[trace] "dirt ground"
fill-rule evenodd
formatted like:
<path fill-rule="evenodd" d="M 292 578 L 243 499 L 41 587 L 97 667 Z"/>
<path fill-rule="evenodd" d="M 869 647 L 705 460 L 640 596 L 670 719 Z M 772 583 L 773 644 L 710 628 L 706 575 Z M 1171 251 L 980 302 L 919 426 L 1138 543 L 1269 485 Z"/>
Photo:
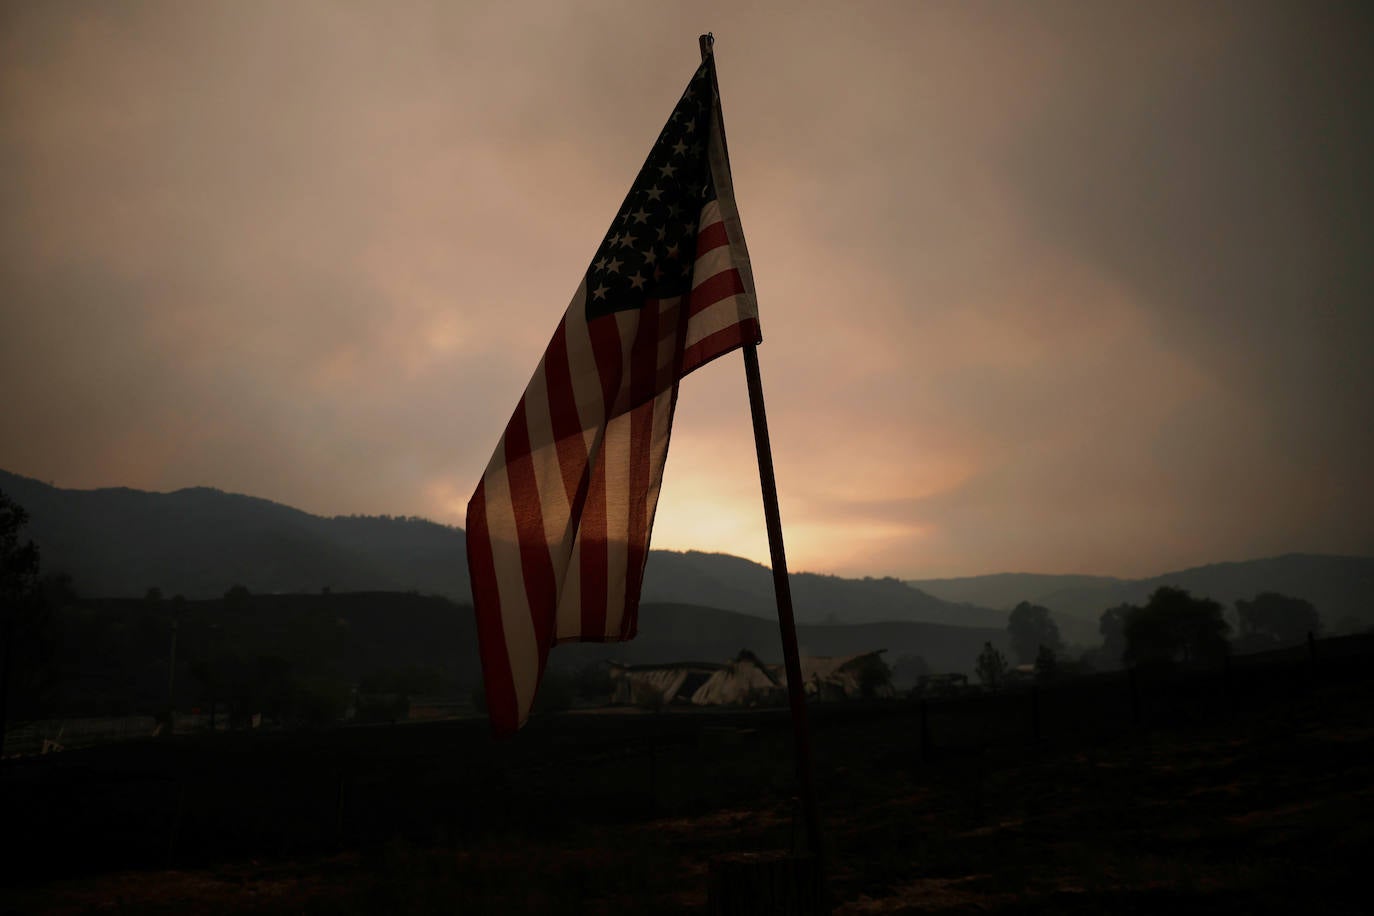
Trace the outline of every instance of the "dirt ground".
<path fill-rule="evenodd" d="M 1374 686 L 1363 679 L 1310 687 L 1261 704 L 1178 724 L 1019 742 L 973 742 L 919 751 L 917 713 L 911 705 L 816 715 L 814 738 L 830 892 L 836 914 L 961 913 L 1367 913 L 1363 868 L 1374 843 Z M 352 777 L 320 802 L 337 850 L 284 845 L 261 855 L 232 855 L 234 844 L 215 845 L 215 832 L 233 810 L 191 809 L 183 793 L 178 813 L 158 855 L 175 863 L 108 870 L 102 862 L 8 876 L 0 913 L 687 913 L 704 909 L 710 859 L 721 853 L 786 848 L 800 839 L 800 822 L 787 789 L 790 751 L 785 715 L 710 717 L 628 717 L 594 728 L 554 723 L 516 752 L 474 767 L 489 783 L 479 795 L 433 798 L 434 818 L 424 819 L 424 797 L 376 796 L 391 806 L 419 805 L 403 823 L 365 814 L 361 787 L 388 779 L 390 763 Z M 436 773 L 472 753 L 450 732 L 417 730 L 401 752 L 407 761 L 442 744 L 456 756 L 432 753 Z M 652 743 L 607 755 L 602 744 L 625 728 L 656 732 Z M 482 809 L 490 816 L 465 820 L 464 808 L 513 790 L 516 779 L 526 796 Z M 603 815 L 600 800 L 630 778 L 635 802 Z M 216 764 L 254 756 L 236 745 L 213 748 Z M 23 844 L 23 831 L 11 820 L 8 835 Z M 24 784 L 7 772 L 6 793 Z M 415 769 L 395 778 L 424 781 Z M 509 780 L 489 781 L 503 767 Z"/>

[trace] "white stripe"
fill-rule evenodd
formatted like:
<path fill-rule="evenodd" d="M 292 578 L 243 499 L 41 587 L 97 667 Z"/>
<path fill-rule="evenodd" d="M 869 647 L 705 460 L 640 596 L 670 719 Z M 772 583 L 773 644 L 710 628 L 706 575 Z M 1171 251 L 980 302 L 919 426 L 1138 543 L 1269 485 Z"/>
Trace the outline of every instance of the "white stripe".
<path fill-rule="evenodd" d="M 707 228 L 714 223 L 722 220 L 722 213 L 718 199 L 712 199 L 703 205 L 699 217 L 698 224 L 701 229 Z"/>
<path fill-rule="evenodd" d="M 608 425 L 603 447 L 606 475 L 607 599 L 605 636 L 617 636 L 624 614 L 625 589 L 628 563 L 629 499 L 631 432 L 631 412 L 615 416 Z"/>
<path fill-rule="evenodd" d="M 538 649 L 524 583 L 518 535 L 507 474 L 504 465 L 498 472 L 485 477 L 488 532 L 492 551 L 501 611 L 502 623 L 515 693 L 517 709 L 522 725 L 529 712 L 538 678 Z"/>
<path fill-rule="evenodd" d="M 651 535 L 665 466 L 671 430 L 672 392 L 666 391 L 657 396 L 654 403 L 652 433 L 650 452 L 650 482 L 644 507 L 646 532 Z M 648 553 L 646 548 L 645 556 L 646 562 Z"/>
<path fill-rule="evenodd" d="M 584 431 L 599 428 L 604 411 L 603 395 L 597 366 L 586 322 L 586 293 L 584 280 L 574 297 L 564 319 L 570 373 L 580 423 Z"/>
<path fill-rule="evenodd" d="M 733 253 L 728 244 L 717 247 L 706 253 L 695 262 L 693 278 L 693 290 L 716 275 L 734 267 Z"/>
<path fill-rule="evenodd" d="M 555 639 L 560 641 L 581 636 L 581 595 L 580 574 L 581 540 L 580 536 L 575 538 L 568 560 L 566 574 L 561 587 L 557 610 L 555 629 Z"/>
<path fill-rule="evenodd" d="M 630 366 L 633 346 L 639 323 L 638 311 L 619 311 L 613 315 L 620 341 L 621 355 L 619 385 L 612 402 L 611 417 L 615 417 L 627 409 L 629 400 L 631 377 Z"/>
<path fill-rule="evenodd" d="M 541 361 L 534 373 L 524 399 L 529 440 L 532 446 L 530 459 L 539 495 L 539 503 L 544 525 L 546 542 L 550 548 L 556 576 L 560 571 L 564 557 L 571 546 L 569 524 L 570 508 L 564 484 L 552 426 L 545 364 Z"/>
<path fill-rule="evenodd" d="M 749 298 L 746 294 L 739 294 L 723 299 L 693 316 L 689 319 L 686 339 L 684 347 L 691 347 L 709 335 L 741 323 L 751 317 L 748 310 Z"/>

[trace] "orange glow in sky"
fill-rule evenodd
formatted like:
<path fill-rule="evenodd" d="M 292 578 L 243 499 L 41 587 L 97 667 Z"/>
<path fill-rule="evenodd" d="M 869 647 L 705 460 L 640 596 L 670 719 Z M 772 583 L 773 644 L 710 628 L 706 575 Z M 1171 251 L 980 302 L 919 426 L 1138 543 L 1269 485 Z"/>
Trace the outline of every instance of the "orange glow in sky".
<path fill-rule="evenodd" d="M 406 514 L 461 525 L 466 501 L 598 241 L 697 59 L 696 34 L 713 29 L 738 202 L 756 276 L 764 338 L 760 353 L 790 565 L 800 570 L 909 578 L 1016 570 L 1146 575 L 1181 566 L 1291 552 L 1374 553 L 1374 359 L 1373 265 L 1372 30 L 1357 9 L 1280 4 L 589 3 L 188 4 L 14 5 L 0 31 L 0 355 L 9 396 L 0 401 L 0 468 L 75 488 L 219 486 L 326 514 Z M 732 355 L 684 380 L 653 544 L 768 558 L 742 367 Z"/>

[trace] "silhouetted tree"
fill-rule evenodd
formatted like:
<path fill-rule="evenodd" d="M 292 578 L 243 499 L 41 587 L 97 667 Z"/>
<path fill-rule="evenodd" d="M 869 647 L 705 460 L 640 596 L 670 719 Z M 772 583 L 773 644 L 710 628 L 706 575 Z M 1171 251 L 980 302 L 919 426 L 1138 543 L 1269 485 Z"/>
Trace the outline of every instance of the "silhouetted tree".
<path fill-rule="evenodd" d="M 1054 650 L 1048 646 L 1041 645 L 1035 659 L 1035 678 L 1041 682 L 1053 680 L 1057 675 L 1059 670 L 1058 658 Z"/>
<path fill-rule="evenodd" d="M 28 513 L 0 490 L 0 599 L 6 611 L 11 609 L 17 601 L 32 595 L 38 580 L 39 568 L 38 549 L 31 540 L 20 543 L 20 533 L 28 523 Z"/>
<path fill-rule="evenodd" d="M 879 654 L 874 653 L 863 658 L 857 677 L 860 696 L 866 699 L 871 699 L 890 693 L 892 688 L 892 670 Z"/>
<path fill-rule="evenodd" d="M 1166 586 L 1155 589 L 1145 607 L 1132 609 L 1125 618 L 1126 660 L 1140 664 L 1190 663 L 1224 657 L 1229 648 L 1226 638 L 1229 627 L 1222 615 L 1222 606 L 1214 600 L 1191 596 L 1187 590 Z"/>
<path fill-rule="evenodd" d="M 227 603 L 232 606 L 242 606 L 250 598 L 250 593 L 246 586 L 239 584 L 235 584 L 226 591 L 224 598 Z"/>
<path fill-rule="evenodd" d="M 1136 606 L 1124 603 L 1103 612 L 1099 621 L 1099 631 L 1104 639 L 1100 655 L 1106 667 L 1114 669 L 1122 665 L 1127 647 L 1125 635 L 1125 622 L 1131 613 L 1138 610 Z"/>
<path fill-rule="evenodd" d="M 71 599 L 70 578 L 63 573 L 40 579 L 39 550 L 30 539 L 21 541 L 20 536 L 29 521 L 27 512 L 0 490 L 0 643 L 0 747 L 3 753 L 3 734 L 11 721 L 25 721 L 40 716 L 46 697 L 56 682 L 56 648 L 57 632 L 55 610 Z"/>
<path fill-rule="evenodd" d="M 1047 608 L 1022 601 L 1011 612 L 1007 627 L 1013 652 L 1021 664 L 1028 664 L 1034 661 L 1041 646 L 1049 647 L 1053 651 L 1058 651 L 1061 647 L 1060 635 L 1057 626 L 1053 621 Z"/>
<path fill-rule="evenodd" d="M 993 647 L 990 642 L 986 642 L 984 647 L 977 660 L 976 673 L 980 681 L 990 689 L 997 689 L 1003 680 L 1008 667 L 1007 659 L 1003 653 Z"/>
<path fill-rule="evenodd" d="M 1308 632 L 1317 633 L 1320 628 L 1320 618 L 1314 606 L 1305 600 L 1273 592 L 1258 594 L 1252 601 L 1237 600 L 1236 607 L 1239 624 L 1239 638 L 1250 648 L 1262 648 L 1268 645 L 1280 646 L 1302 643 Z"/>
<path fill-rule="evenodd" d="M 160 588 L 155 586 L 147 589 L 144 598 L 145 603 L 154 604 L 161 602 L 163 598 L 163 594 Z"/>

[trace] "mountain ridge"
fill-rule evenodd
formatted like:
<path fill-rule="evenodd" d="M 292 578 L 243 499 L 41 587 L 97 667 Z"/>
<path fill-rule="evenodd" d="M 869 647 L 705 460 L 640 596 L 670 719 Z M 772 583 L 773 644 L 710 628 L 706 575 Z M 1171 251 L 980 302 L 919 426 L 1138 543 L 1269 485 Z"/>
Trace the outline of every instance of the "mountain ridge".
<path fill-rule="evenodd" d="M 104 597 L 137 597 L 151 588 L 196 599 L 219 597 L 237 583 L 256 593 L 306 593 L 320 591 L 414 591 L 466 602 L 470 593 L 464 530 L 416 518 L 319 516 L 268 500 L 201 486 L 157 494 L 126 488 L 67 490 L 0 470 L 0 487 L 30 512 L 29 536 L 40 546 L 45 570 L 70 572 L 78 590 Z M 796 618 L 802 624 L 898 621 L 992 628 L 1005 627 L 1005 612 L 945 602 L 890 579 L 853 579 L 800 572 L 791 577 Z M 761 564 L 727 554 L 654 550 L 650 553 L 642 600 L 710 606 L 772 619 L 775 613 L 771 570 Z"/>
<path fill-rule="evenodd" d="M 218 597 L 236 583 L 256 592 L 393 591 L 441 595 L 463 603 L 470 599 L 463 529 L 413 517 L 319 516 L 263 498 L 198 486 L 159 494 L 125 487 L 70 491 L 0 469 L 0 487 L 30 512 L 29 536 L 40 546 L 45 570 L 71 572 L 78 590 L 104 597 L 137 597 L 151 587 L 190 598 Z M 1313 602 L 1328 631 L 1348 621 L 1374 625 L 1374 558 L 1289 552 L 1276 557 L 1205 564 L 1145 578 L 1014 573 L 940 579 L 851 578 L 808 572 L 790 574 L 797 621 L 805 625 L 910 622 L 981 628 L 1005 628 L 1008 610 L 1022 599 L 1049 607 L 1070 642 L 1095 642 L 1097 618 L 1107 608 L 1124 603 L 1140 604 L 1161 584 L 1181 587 L 1230 605 L 1263 591 L 1278 591 Z M 708 606 L 771 619 L 775 613 L 771 571 L 763 564 L 721 552 L 652 550 L 646 570 L 642 602 Z"/>

